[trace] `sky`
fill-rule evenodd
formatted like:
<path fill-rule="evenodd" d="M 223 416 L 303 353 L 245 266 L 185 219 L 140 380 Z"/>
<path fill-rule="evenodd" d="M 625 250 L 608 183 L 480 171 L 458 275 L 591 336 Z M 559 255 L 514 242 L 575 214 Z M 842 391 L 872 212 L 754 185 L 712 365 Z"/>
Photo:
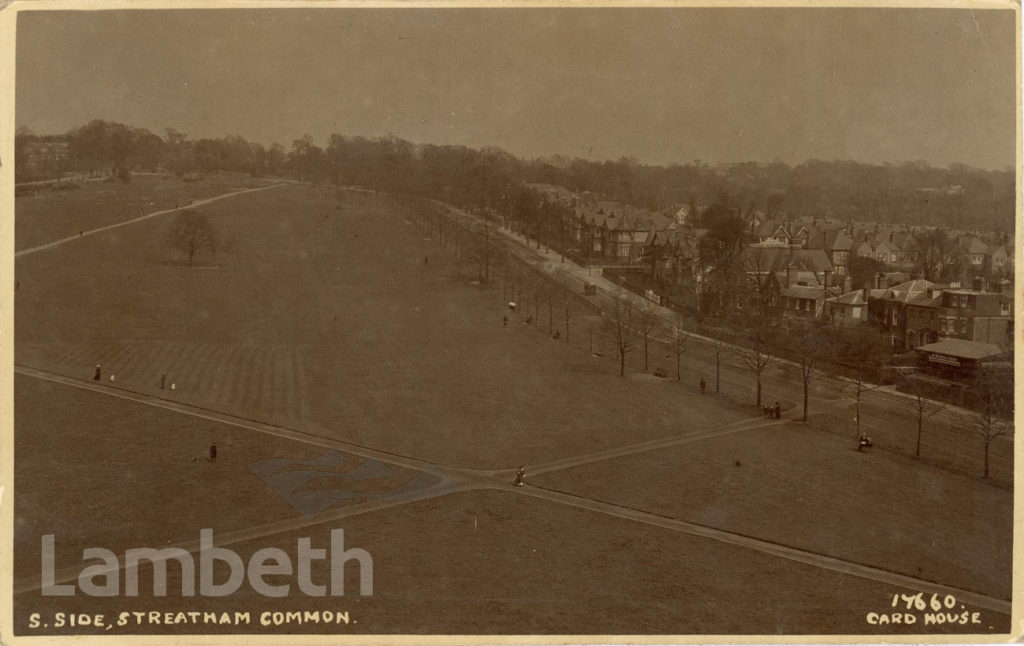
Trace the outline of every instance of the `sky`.
<path fill-rule="evenodd" d="M 557 154 L 594 160 L 633 157 L 644 163 L 801 162 L 810 159 L 849 159 L 873 163 L 923 160 L 940 167 L 958 163 L 999 170 L 1014 166 L 1016 153 L 1015 16 L 1010 10 L 777 8 L 589 8 L 476 9 L 358 8 L 23 12 L 18 15 L 16 78 L 16 123 L 38 134 L 60 133 L 99 117 L 149 129 L 162 136 L 168 126 L 198 138 L 237 134 L 253 141 L 286 145 L 308 133 L 322 146 L 331 133 L 371 137 L 391 135 L 419 143 L 497 146 L 523 158 Z"/>

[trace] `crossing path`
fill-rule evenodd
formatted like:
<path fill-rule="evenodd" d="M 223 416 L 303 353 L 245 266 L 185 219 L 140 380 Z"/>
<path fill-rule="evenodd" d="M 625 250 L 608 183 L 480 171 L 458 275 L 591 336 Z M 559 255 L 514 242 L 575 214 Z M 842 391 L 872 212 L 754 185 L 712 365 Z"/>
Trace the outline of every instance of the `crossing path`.
<path fill-rule="evenodd" d="M 531 485 L 515 486 L 511 484 L 513 470 L 484 470 L 445 466 L 440 469 L 453 485 L 439 488 L 436 494 L 403 499 L 379 500 L 330 509 L 310 519 L 298 518 L 275 522 L 217 536 L 216 545 L 238 543 L 395 507 L 428 497 L 439 497 L 462 491 L 479 490 L 497 490 L 531 497 L 704 538 L 760 552 L 807 565 L 924 593 L 951 594 L 964 603 L 1009 615 L 1011 607 L 1008 600 L 913 577 L 736 533 L 551 489 Z M 238 417 L 183 403 L 55 374 L 16 364 L 15 372 L 22 375 L 94 392 L 279 437 L 326 447 L 420 471 L 436 466 L 408 456 L 373 449 L 307 432 Z M 728 434 L 770 427 L 782 422 L 755 418 L 718 428 L 653 440 L 529 466 L 529 474 L 535 475 Z M 15 594 L 41 588 L 40 578 L 29 577 L 14 583 Z M 55 583 L 73 581 L 80 569 L 68 568 L 55 573 Z M 199 550 L 198 540 L 173 546 L 194 553 Z"/>

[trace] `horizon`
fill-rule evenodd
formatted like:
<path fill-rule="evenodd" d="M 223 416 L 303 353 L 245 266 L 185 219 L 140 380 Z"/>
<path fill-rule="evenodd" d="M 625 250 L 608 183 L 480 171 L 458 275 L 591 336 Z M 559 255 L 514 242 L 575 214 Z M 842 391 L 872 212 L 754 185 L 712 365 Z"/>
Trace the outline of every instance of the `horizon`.
<path fill-rule="evenodd" d="M 413 143 L 502 149 L 523 160 L 560 156 L 597 162 L 631 157 L 646 165 L 784 163 L 792 167 L 814 159 L 881 165 L 922 161 L 940 169 L 956 164 L 1000 172 L 1016 167 L 1015 14 L 1012 10 L 897 9 L 573 8 L 541 9 L 362 9 L 136 10 L 89 12 L 21 12 L 18 17 L 16 125 L 40 133 L 64 133 L 96 117 L 147 129 L 164 138 L 164 128 L 174 128 L 197 140 L 238 134 L 253 142 L 285 146 L 308 133 L 319 146 L 333 133 L 370 138 L 393 136 Z"/>

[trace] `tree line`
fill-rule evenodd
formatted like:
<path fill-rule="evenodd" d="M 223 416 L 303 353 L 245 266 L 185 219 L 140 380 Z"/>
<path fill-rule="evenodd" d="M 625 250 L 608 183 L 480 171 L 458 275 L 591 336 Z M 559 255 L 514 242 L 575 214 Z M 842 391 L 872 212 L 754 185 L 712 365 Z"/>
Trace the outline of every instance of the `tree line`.
<path fill-rule="evenodd" d="M 145 129 L 102 120 L 95 120 L 61 135 L 38 136 L 21 127 L 16 135 L 16 173 L 19 182 L 37 178 L 28 156 L 33 144 L 58 141 L 68 144 L 62 168 L 48 168 L 47 172 L 67 171 L 120 173 L 161 168 L 182 175 L 229 170 L 259 175 L 290 176 L 305 181 L 367 187 L 436 198 L 459 206 L 474 205 L 499 208 L 525 183 L 547 183 L 652 210 L 672 212 L 682 206 L 725 204 L 745 211 L 866 221 L 928 224 L 960 229 L 979 229 L 1012 232 L 1016 181 L 1012 170 L 984 170 L 957 163 L 943 169 L 918 161 L 877 165 L 846 161 L 811 160 L 798 164 L 748 162 L 710 165 L 700 160 L 670 165 L 644 164 L 631 157 L 599 161 L 559 156 L 524 160 L 496 147 L 471 148 L 451 145 L 417 144 L 392 136 L 370 138 L 332 134 L 321 147 L 307 134 L 285 145 L 253 143 L 237 135 L 215 138 L 190 139 L 186 134 L 168 127 L 161 137 Z"/>

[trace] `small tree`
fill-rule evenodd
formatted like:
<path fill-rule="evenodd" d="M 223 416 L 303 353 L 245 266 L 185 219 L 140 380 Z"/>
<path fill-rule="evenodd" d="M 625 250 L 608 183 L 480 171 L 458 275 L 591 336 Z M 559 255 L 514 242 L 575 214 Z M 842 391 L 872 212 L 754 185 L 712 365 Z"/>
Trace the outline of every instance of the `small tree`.
<path fill-rule="evenodd" d="M 992 443 L 998 438 L 1012 436 L 1013 431 L 1012 414 L 1012 406 L 1008 400 L 1012 400 L 1012 392 L 1005 392 L 996 381 L 996 376 L 992 368 L 986 366 L 980 369 L 977 384 L 980 395 L 980 407 L 978 411 L 964 419 L 964 426 L 980 437 L 984 444 L 984 454 L 983 477 L 987 479 L 990 474 L 990 451 Z"/>
<path fill-rule="evenodd" d="M 917 379 L 912 378 L 909 380 L 911 384 L 912 404 L 916 419 L 917 427 L 915 456 L 920 458 L 924 424 L 927 419 L 944 409 L 942 405 L 926 397 L 922 383 Z"/>
<path fill-rule="evenodd" d="M 762 375 L 773 359 L 773 355 L 766 330 L 762 327 L 753 329 L 753 334 L 750 340 L 750 346 L 743 348 L 738 351 L 739 356 L 744 365 L 754 374 L 756 382 L 756 402 L 757 406 L 762 406 Z"/>
<path fill-rule="evenodd" d="M 175 220 L 167 234 L 167 243 L 172 249 L 185 255 L 188 259 L 188 264 L 192 267 L 194 256 L 204 250 L 209 250 L 213 251 L 216 239 L 214 228 L 205 214 L 197 210 L 189 209 L 181 213 Z"/>
<path fill-rule="evenodd" d="M 876 331 L 868 330 L 863 332 L 845 331 L 846 336 L 838 345 L 840 361 L 854 370 L 854 377 L 845 379 L 849 389 L 855 394 L 856 410 L 855 421 L 856 427 L 856 435 L 860 437 L 862 395 L 883 386 L 867 382 L 867 378 L 871 372 L 877 373 L 879 366 L 883 364 L 889 356 L 884 339 Z"/>
<path fill-rule="evenodd" d="M 802 422 L 806 423 L 808 419 L 809 399 L 810 386 L 817 372 L 816 365 L 821 357 L 827 352 L 828 339 L 823 332 L 813 321 L 808 320 L 802 322 L 798 328 L 790 331 L 789 339 L 791 348 L 799 358 L 799 364 L 803 394 Z"/>
<path fill-rule="evenodd" d="M 570 323 L 575 313 L 574 302 L 571 294 L 567 291 L 564 292 L 564 319 L 566 335 L 565 339 L 567 343 L 570 341 Z"/>
<path fill-rule="evenodd" d="M 624 304 L 621 300 L 616 299 L 614 307 L 611 311 L 604 314 L 603 321 L 605 329 L 611 338 L 615 346 L 620 364 L 620 377 L 625 375 L 625 355 L 634 349 L 635 345 L 634 339 L 633 320 L 634 316 L 632 303 L 628 302 Z"/>
<path fill-rule="evenodd" d="M 649 366 L 649 341 L 652 335 L 658 326 L 658 318 L 656 314 L 645 307 L 639 307 L 635 313 L 635 327 L 637 335 L 642 339 L 643 344 L 644 370 L 647 371 Z"/>
<path fill-rule="evenodd" d="M 676 371 L 676 381 L 681 383 L 681 356 L 685 353 L 687 348 L 686 344 L 690 334 L 684 330 L 683 323 L 683 319 L 682 314 L 677 313 L 676 315 L 674 331 L 671 344 L 671 352 L 675 355 Z"/>

